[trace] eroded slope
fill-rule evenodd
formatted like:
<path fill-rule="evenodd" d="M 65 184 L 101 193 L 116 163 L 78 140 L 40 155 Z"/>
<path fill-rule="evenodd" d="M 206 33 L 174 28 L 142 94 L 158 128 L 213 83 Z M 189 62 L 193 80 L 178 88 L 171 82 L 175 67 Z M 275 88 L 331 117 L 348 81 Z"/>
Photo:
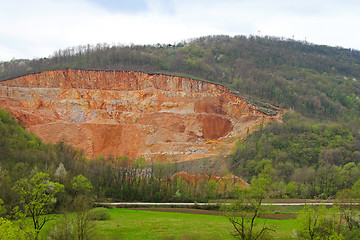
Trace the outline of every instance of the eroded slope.
<path fill-rule="evenodd" d="M 229 147 L 236 139 L 249 129 L 250 131 L 262 122 L 275 121 L 281 116 L 269 116 L 260 112 L 253 106 L 247 103 L 221 86 L 185 78 L 162 75 L 151 75 L 143 73 L 104 71 L 56 70 L 25 76 L 10 80 L 0 82 L 0 107 L 9 109 L 16 118 L 29 130 L 33 132 L 47 142 L 56 142 L 62 140 L 74 146 L 84 150 L 85 154 L 91 157 L 101 154 L 114 156 L 127 155 L 134 157 L 142 156 L 159 160 L 181 161 L 214 155 L 222 151 L 228 151 Z"/>

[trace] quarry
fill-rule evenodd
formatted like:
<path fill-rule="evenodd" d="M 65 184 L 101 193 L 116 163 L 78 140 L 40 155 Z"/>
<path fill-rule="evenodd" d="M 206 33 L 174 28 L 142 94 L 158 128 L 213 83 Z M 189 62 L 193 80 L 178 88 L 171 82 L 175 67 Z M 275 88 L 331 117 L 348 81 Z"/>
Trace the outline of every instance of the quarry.
<path fill-rule="evenodd" d="M 232 93 L 225 87 L 210 83 L 181 77 L 158 74 L 151 74 L 136 72 L 106 71 L 91 71 L 66 69 L 50 71 L 28 75 L 0 82 L 0 108 L 7 109 L 27 130 L 32 132 L 46 142 L 55 143 L 59 141 L 63 141 L 83 151 L 87 157 L 95 157 L 99 155 L 116 157 L 125 155 L 134 158 L 142 157 L 148 160 L 180 162 L 214 156 L 220 153 L 230 154 L 232 145 L 247 134 L 270 122 L 281 120 L 280 108 L 276 114 L 268 114 L 264 113 L 241 97 Z"/>

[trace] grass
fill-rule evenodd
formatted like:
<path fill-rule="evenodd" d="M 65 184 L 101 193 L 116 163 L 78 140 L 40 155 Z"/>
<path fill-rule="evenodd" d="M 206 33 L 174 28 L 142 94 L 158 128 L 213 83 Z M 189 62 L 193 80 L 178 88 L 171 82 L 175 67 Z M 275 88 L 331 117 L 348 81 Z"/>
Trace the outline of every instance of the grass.
<path fill-rule="evenodd" d="M 231 231 L 231 227 L 223 216 L 214 216 L 194 214 L 172 213 L 156 212 L 122 209 L 111 209 L 110 212 L 111 219 L 109 221 L 97 222 L 97 231 L 98 239 L 173 239 L 174 236 L 180 236 L 186 233 L 189 235 L 200 236 L 204 239 L 232 239 L 229 233 Z"/>
<path fill-rule="evenodd" d="M 275 239 L 287 240 L 292 239 L 293 230 L 296 228 L 296 220 L 294 219 L 286 220 L 282 220 L 262 219 L 258 219 L 258 224 L 260 224 L 266 221 L 266 224 L 270 225 L 275 231 L 276 232 L 272 233 L 272 237 Z"/>
<path fill-rule="evenodd" d="M 162 212 L 138 210 L 132 210 L 124 208 L 115 208 L 108 210 L 110 214 L 110 219 L 103 221 L 95 221 L 95 228 L 93 229 L 95 234 L 95 240 L 115 240 L 119 239 L 140 240 L 144 239 L 175 240 L 215 240 L 222 240 L 235 239 L 232 235 L 233 227 L 225 216 L 195 214 L 171 212 Z M 257 218 L 257 224 L 262 225 L 265 221 L 267 226 L 276 230 L 272 233 L 273 239 L 278 239 L 285 240 L 292 239 L 291 235 L 296 226 L 296 220 L 292 219 L 288 220 L 283 220 L 265 219 Z M 39 235 L 44 239 L 46 238 L 46 231 L 56 225 L 56 221 L 49 221 Z M 61 218 L 60 214 L 57 218 Z"/>
<path fill-rule="evenodd" d="M 96 228 L 97 239 L 173 239 L 234 239 L 231 234 L 233 230 L 232 226 L 226 218 L 221 216 L 194 214 L 159 212 L 137 210 L 121 209 L 109 209 L 111 219 L 107 221 L 97 221 Z M 267 225 L 270 225 L 277 230 L 273 235 L 275 239 L 291 239 L 292 232 L 295 227 L 295 220 L 284 220 L 258 219 L 258 223 L 262 224 L 265 220 Z"/>

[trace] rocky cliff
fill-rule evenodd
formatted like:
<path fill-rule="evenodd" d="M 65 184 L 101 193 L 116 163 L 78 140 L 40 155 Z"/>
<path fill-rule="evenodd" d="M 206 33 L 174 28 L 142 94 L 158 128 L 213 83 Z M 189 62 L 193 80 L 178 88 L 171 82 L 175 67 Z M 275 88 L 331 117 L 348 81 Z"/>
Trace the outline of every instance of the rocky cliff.
<path fill-rule="evenodd" d="M 47 142 L 64 141 L 76 147 L 84 150 L 85 154 L 91 157 L 101 154 L 117 156 L 124 155 L 174 161 L 189 160 L 214 155 L 220 151 L 227 152 L 232 143 L 246 132 L 253 129 L 262 122 L 276 121 L 280 116 L 269 116 L 260 112 L 253 106 L 247 103 L 241 98 L 229 92 L 225 87 L 191 79 L 162 75 L 151 75 L 143 73 L 127 72 L 67 70 L 56 70 L 21 77 L 0 82 L 0 107 L 7 109 L 29 130 Z"/>

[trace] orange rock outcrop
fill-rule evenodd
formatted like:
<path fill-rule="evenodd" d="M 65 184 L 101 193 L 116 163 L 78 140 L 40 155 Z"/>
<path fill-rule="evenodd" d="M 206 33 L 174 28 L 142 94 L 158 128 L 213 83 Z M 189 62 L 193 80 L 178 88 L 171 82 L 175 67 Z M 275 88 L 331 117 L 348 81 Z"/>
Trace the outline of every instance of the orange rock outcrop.
<path fill-rule="evenodd" d="M 126 155 L 133 157 L 141 157 L 163 160 L 181 161 L 214 155 L 225 148 L 248 130 L 262 123 L 270 121 L 276 121 L 280 114 L 276 116 L 269 116 L 260 112 L 253 106 L 247 103 L 241 98 L 229 92 L 225 87 L 205 82 L 180 77 L 132 72 L 67 70 L 54 70 L 25 76 L 0 82 L 0 107 L 7 109 L 29 130 L 47 142 L 53 142 L 64 141 L 84 151 L 87 156 L 92 157 L 100 154 L 117 156 Z"/>

